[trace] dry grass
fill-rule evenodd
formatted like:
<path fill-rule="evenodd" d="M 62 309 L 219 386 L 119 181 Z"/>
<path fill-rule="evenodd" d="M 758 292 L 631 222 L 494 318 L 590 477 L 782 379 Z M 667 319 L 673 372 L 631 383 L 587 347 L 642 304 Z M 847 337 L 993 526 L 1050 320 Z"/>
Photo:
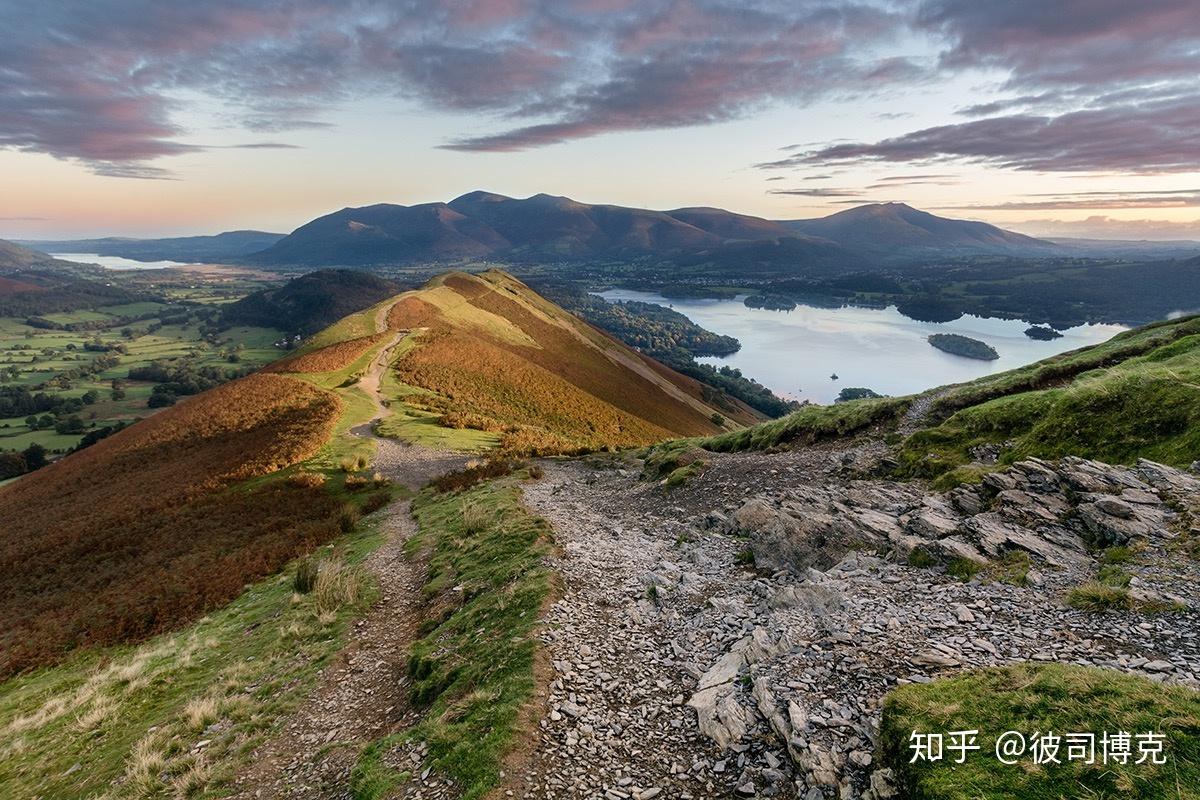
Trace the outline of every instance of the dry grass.
<path fill-rule="evenodd" d="M 360 358 L 369 350 L 383 340 L 384 335 L 377 334 L 340 342 L 309 352 L 281 359 L 264 368 L 268 372 L 303 373 L 320 373 L 331 372 L 347 368 Z"/>
<path fill-rule="evenodd" d="M 208 696 L 202 696 L 191 700 L 184 707 L 183 714 L 189 728 L 196 732 L 200 732 L 217 719 L 220 711 L 220 704 L 216 697 Z"/>
<path fill-rule="evenodd" d="M 318 488 L 324 486 L 326 482 L 326 476 L 321 473 L 317 473 L 301 471 L 293 474 L 288 477 L 288 481 L 291 485 L 304 488 Z"/>
<path fill-rule="evenodd" d="M 492 520 L 493 516 L 492 510 L 481 504 L 465 498 L 461 505 L 460 515 L 461 515 L 463 533 L 468 536 L 474 536 L 485 531 Z"/>
<path fill-rule="evenodd" d="M 328 438 L 342 406 L 334 395 L 288 377 L 258 374 L 230 383 L 188 400 L 40 471 L 38 477 L 0 489 L 0 518 L 6 521 L 0 546 L 0 676 L 52 662 L 73 648 L 134 640 L 167 630 L 231 600 L 247 583 L 275 571 L 289 559 L 338 534 L 341 504 L 322 489 L 279 482 L 240 491 L 229 488 L 242 480 L 268 474 L 310 456 Z"/>
<path fill-rule="evenodd" d="M 321 617 L 336 616 L 337 612 L 344 607 L 354 605 L 359 601 L 366 586 L 366 577 L 359 568 L 346 565 L 342 560 L 324 560 L 319 567 L 313 591 L 317 613 Z"/>

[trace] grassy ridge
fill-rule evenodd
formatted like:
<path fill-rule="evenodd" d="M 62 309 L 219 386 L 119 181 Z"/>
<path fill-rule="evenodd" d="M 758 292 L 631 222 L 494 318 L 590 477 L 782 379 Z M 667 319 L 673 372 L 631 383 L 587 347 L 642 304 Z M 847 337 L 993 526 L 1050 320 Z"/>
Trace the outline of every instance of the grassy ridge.
<path fill-rule="evenodd" d="M 701 386 L 691 379 L 663 369 L 536 295 L 513 277 L 494 271 L 475 276 L 451 272 L 397 303 L 389 316 L 389 325 L 396 330 L 414 330 L 414 345 L 400 353 L 395 365 L 397 383 L 424 392 L 406 392 L 404 399 L 411 429 L 434 414 L 443 428 L 475 430 L 493 434 L 507 451 L 527 453 L 575 452 L 612 446 L 634 446 L 674 436 L 708 434 L 721 429 L 711 420 L 716 410 L 705 403 Z"/>
<path fill-rule="evenodd" d="M 422 721 L 409 731 L 378 742 L 363 753 L 351 782 L 356 798 L 377 798 L 407 778 L 384 767 L 381 755 L 404 738 L 428 743 L 430 765 L 462 787 L 464 799 L 479 798 L 499 782 L 502 759 L 516 734 L 519 714 L 534 692 L 534 630 L 542 606 L 550 591 L 550 575 L 542 563 L 551 546 L 549 525 L 524 509 L 516 480 L 510 477 L 451 494 L 426 491 L 413 502 L 420 533 L 408 543 L 413 552 L 429 552 L 429 571 L 424 593 L 428 603 L 427 617 L 412 651 L 409 668 L 411 700 L 424 711 Z"/>
<path fill-rule="evenodd" d="M 713 452 L 738 452 L 767 450 L 780 447 L 814 444 L 818 442 L 856 434 L 878 425 L 885 425 L 897 421 L 910 406 L 913 397 L 864 399 L 829 405 L 806 405 L 799 410 L 779 419 L 719 435 L 669 441 L 653 446 L 646 450 L 647 467 L 652 474 L 664 475 L 682 464 L 681 457 L 697 449 Z"/>
<path fill-rule="evenodd" d="M 912 435 L 898 451 L 904 474 L 935 477 L 973 460 L 969 450 L 983 444 L 1002 445 L 1001 464 L 1032 456 L 1052 458 L 1070 454 L 1126 464 L 1143 457 L 1183 467 L 1200 458 L 1200 318 L 1166 323 L 1120 335 L 1109 342 L 951 390 L 937 405 L 937 409 L 960 408 L 941 423 Z"/>
<path fill-rule="evenodd" d="M 919 800 L 995 800 L 1018 797 L 1030 800 L 1056 800 L 1069 797 L 1200 798 L 1200 693 L 1180 687 L 1171 687 L 1113 671 L 1062 664 L 1018 664 L 963 673 L 926 684 L 912 684 L 893 689 L 884 702 L 879 748 L 883 765 L 892 768 L 899 779 L 902 796 Z M 1062 764 L 1035 765 L 1027 752 L 1017 765 L 1005 765 L 995 757 L 995 737 L 1012 729 L 1028 736 L 1034 733 L 1095 733 L 1097 763 L 1068 762 L 1065 742 L 1058 753 Z M 1164 733 L 1167 765 L 1134 764 L 1139 752 L 1135 742 L 1129 764 L 1103 763 L 1100 737 L 1103 732 Z M 969 753 L 964 764 L 956 764 L 957 753 L 947 753 L 943 761 L 911 763 L 910 733 L 946 733 L 957 730 L 978 730 L 980 751 Z"/>

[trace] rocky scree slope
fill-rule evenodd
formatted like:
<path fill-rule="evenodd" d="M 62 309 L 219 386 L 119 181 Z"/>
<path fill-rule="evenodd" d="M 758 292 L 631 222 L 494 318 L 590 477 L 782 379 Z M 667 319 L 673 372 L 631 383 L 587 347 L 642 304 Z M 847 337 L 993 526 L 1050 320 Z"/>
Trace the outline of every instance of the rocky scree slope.
<path fill-rule="evenodd" d="M 895 776 L 875 761 L 882 699 L 891 688 L 972 668 L 1029 661 L 1101 666 L 1170 683 L 1200 688 L 1200 644 L 1197 640 L 1200 562 L 1182 556 L 1199 535 L 1200 478 L 1150 461 L 1124 468 L 1081 459 L 1021 462 L 988 477 L 983 485 L 944 492 L 866 477 L 851 465 L 865 452 L 841 444 L 782 453 L 713 454 L 707 470 L 665 496 L 661 485 L 640 480 L 638 463 L 574 462 L 549 465 L 546 479 L 526 492 L 531 507 L 550 521 L 563 552 L 554 564 L 563 576 L 564 594 L 548 615 L 543 639 L 554 669 L 533 755 L 515 782 L 525 797 L 721 797 L 886 798 L 896 796 Z M 1132 607 L 1101 615 L 1069 606 L 1070 590 L 1095 579 L 1103 547 L 1123 544 L 1135 553 L 1125 568 Z"/>

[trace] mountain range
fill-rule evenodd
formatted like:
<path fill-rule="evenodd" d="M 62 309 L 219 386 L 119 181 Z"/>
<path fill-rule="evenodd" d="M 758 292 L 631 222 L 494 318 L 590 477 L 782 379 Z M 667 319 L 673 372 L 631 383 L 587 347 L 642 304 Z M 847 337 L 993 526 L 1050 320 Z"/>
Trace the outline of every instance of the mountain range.
<path fill-rule="evenodd" d="M 381 266 L 488 259 L 511 262 L 637 259 L 746 265 L 754 264 L 856 267 L 881 259 L 913 259 L 936 255 L 966 256 L 975 255 L 1040 256 L 1069 253 L 1070 247 L 1007 231 L 986 223 L 939 217 L 901 203 L 870 204 L 817 219 L 772 220 L 710 207 L 693 207 L 662 211 L 605 204 L 591 204 L 545 193 L 519 199 L 477 190 L 449 201 L 408 206 L 384 203 L 336 211 L 314 219 L 286 235 L 240 230 L 211 236 L 148 240 L 118 238 L 26 243 L 55 252 L 92 252 L 138 259 L 224 260 L 271 267 Z"/>
<path fill-rule="evenodd" d="M 448 202 L 406 206 L 385 204 L 343 209 L 307 223 L 266 249 L 245 258 L 250 263 L 266 266 L 381 265 L 483 258 L 522 261 L 652 258 L 723 261 L 781 258 L 800 263 L 835 260 L 853 266 L 864 257 L 921 255 L 930 253 L 1026 255 L 1058 252 L 1059 246 L 982 223 L 941 218 L 898 203 L 869 205 L 815 220 L 774 221 L 707 207 L 659 211 L 604 204 L 589 204 L 542 193 L 522 200 L 477 190 Z"/>

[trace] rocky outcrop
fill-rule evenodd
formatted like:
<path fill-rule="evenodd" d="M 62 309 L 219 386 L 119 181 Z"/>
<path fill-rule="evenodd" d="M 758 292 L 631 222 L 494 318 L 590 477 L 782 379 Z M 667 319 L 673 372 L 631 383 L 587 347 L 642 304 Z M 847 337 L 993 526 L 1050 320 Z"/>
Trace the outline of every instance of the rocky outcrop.
<path fill-rule="evenodd" d="M 981 484 L 938 494 L 925 493 L 917 485 L 867 480 L 851 481 L 848 485 L 808 486 L 752 497 L 727 514 L 715 510 L 707 524 L 747 538 L 757 566 L 802 574 L 809 569 L 826 569 L 851 550 L 872 550 L 898 561 L 930 559 L 944 563 L 959 559 L 986 563 L 1016 550 L 1053 569 L 1066 570 L 1087 567 L 1090 550 L 1142 540 L 1170 539 L 1178 515 L 1174 507 L 1200 495 L 1200 482 L 1194 476 L 1154 462 L 1142 461 L 1131 469 L 1078 458 L 1066 458 L 1056 463 L 1031 458 L 985 476 Z"/>

